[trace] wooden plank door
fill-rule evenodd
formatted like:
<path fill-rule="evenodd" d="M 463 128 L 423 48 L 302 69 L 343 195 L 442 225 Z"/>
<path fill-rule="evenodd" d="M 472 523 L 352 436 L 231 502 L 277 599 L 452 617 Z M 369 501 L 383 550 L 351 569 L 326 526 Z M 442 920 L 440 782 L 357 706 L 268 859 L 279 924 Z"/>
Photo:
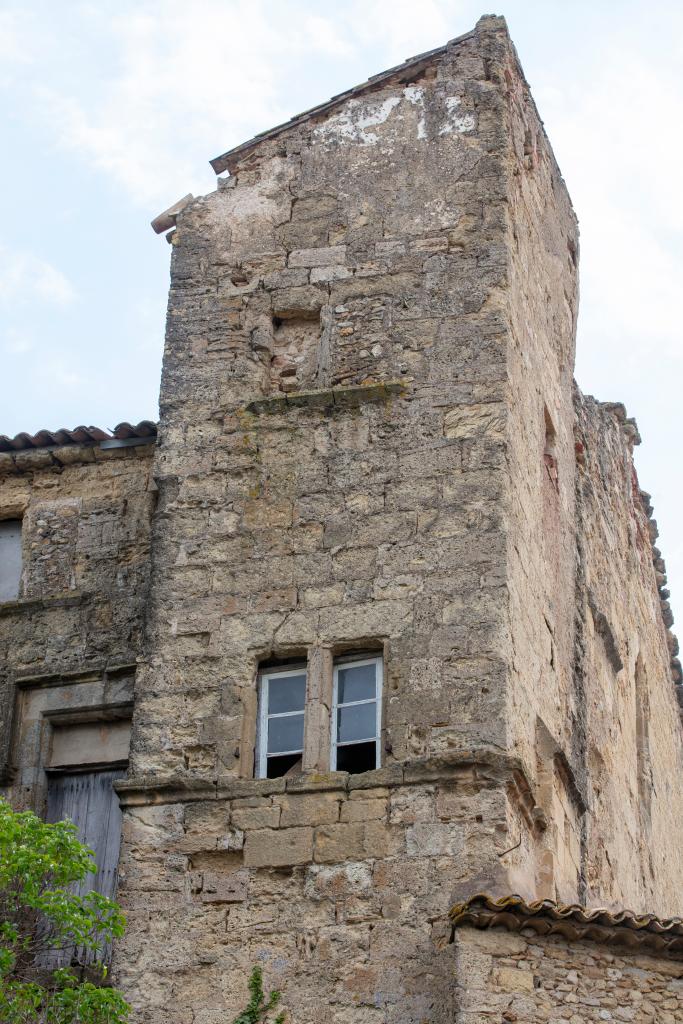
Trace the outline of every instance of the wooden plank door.
<path fill-rule="evenodd" d="M 79 839 L 93 850 L 98 867 L 98 874 L 89 876 L 78 886 L 78 892 L 84 894 L 92 889 L 110 898 L 115 898 L 122 815 L 117 797 L 112 783 L 126 774 L 124 768 L 83 773 L 73 773 L 51 776 L 48 785 L 48 798 L 47 821 L 54 822 L 68 818 L 77 826 Z"/>
<path fill-rule="evenodd" d="M 126 775 L 124 768 L 88 772 L 51 774 L 48 783 L 47 821 L 52 822 L 69 819 L 77 826 L 79 840 L 93 850 L 98 868 L 97 874 L 90 874 L 73 888 L 81 896 L 92 890 L 113 899 L 116 893 L 122 817 L 118 798 L 113 788 L 113 781 Z M 77 959 L 81 962 L 94 959 L 79 949 Z M 103 958 L 105 962 L 109 959 L 110 950 L 106 950 Z"/>

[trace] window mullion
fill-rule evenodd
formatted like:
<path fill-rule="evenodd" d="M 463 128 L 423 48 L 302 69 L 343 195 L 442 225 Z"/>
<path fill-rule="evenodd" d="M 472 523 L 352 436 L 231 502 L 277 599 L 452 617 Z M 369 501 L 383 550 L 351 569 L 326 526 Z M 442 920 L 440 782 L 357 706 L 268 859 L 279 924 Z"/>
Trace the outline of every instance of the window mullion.
<path fill-rule="evenodd" d="M 269 689 L 268 685 L 269 679 L 265 674 L 261 679 L 261 686 L 259 714 L 259 731 L 258 752 L 259 776 L 263 778 L 267 777 L 267 757 L 268 735 L 268 713 Z"/>

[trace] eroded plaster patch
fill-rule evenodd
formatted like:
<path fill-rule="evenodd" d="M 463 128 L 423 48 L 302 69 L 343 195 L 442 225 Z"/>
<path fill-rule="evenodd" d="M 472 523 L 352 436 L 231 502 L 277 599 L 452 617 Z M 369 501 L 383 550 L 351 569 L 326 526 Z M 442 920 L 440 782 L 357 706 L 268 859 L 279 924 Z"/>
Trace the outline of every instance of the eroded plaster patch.
<path fill-rule="evenodd" d="M 375 132 L 367 130 L 385 123 L 392 111 L 400 102 L 400 97 L 392 96 L 374 104 L 359 100 L 349 100 L 344 111 L 329 120 L 315 129 L 314 135 L 327 139 L 350 140 L 359 142 L 363 145 L 375 145 L 380 139 Z"/>
<path fill-rule="evenodd" d="M 475 127 L 475 119 L 473 115 L 468 113 L 459 115 L 457 111 L 460 106 L 462 101 L 459 97 L 445 97 L 445 103 L 447 114 L 447 121 L 439 128 L 439 135 L 451 134 L 455 132 L 464 133 L 472 131 Z"/>
<path fill-rule="evenodd" d="M 421 105 L 422 112 L 417 125 L 417 139 L 426 139 L 426 123 L 424 113 L 424 88 L 417 86 L 407 86 L 403 91 L 404 96 L 412 105 Z"/>

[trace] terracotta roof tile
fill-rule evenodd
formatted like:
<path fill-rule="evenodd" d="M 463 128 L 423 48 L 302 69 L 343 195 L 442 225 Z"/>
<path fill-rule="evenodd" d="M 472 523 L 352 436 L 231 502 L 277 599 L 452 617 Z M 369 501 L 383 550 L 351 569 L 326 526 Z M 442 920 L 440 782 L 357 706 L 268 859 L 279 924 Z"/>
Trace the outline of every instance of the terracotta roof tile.
<path fill-rule="evenodd" d="M 550 899 L 528 902 L 516 894 L 497 899 L 481 893 L 453 907 L 448 915 L 455 929 L 467 925 L 480 929 L 503 927 L 511 931 L 531 929 L 540 935 L 560 935 L 565 939 L 573 941 L 586 939 L 603 943 L 619 944 L 638 949 L 645 947 L 670 953 L 683 954 L 683 919 L 679 917 L 663 919 L 651 914 L 638 915 L 628 910 L 613 911 L 603 908 L 589 909 L 577 904 L 562 905 Z"/>
<path fill-rule="evenodd" d="M 144 420 L 135 425 L 132 425 L 126 421 L 120 423 L 114 428 L 113 437 L 117 439 L 156 437 L 157 431 L 157 424 L 152 421 Z"/>
<path fill-rule="evenodd" d="M 118 424 L 112 433 L 93 426 L 78 426 L 72 430 L 61 428 L 55 431 L 43 429 L 32 435 L 25 432 L 20 433 L 11 438 L 5 435 L 0 435 L 0 452 L 13 452 L 36 448 L 59 447 L 74 445 L 90 445 L 109 440 L 125 440 L 133 438 L 155 438 L 157 430 L 156 424 L 151 421 L 144 420 L 135 425 L 125 422 Z"/>

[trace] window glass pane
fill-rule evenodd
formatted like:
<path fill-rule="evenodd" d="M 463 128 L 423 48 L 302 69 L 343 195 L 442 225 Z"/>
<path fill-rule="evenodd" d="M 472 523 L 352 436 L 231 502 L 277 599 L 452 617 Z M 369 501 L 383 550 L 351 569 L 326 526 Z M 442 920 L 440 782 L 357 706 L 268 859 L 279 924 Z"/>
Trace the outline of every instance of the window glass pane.
<path fill-rule="evenodd" d="M 283 677 L 270 677 L 268 681 L 269 702 L 268 713 L 272 714 L 303 710 L 305 701 L 306 675 L 303 671 L 300 675 Z"/>
<path fill-rule="evenodd" d="M 376 702 L 338 709 L 338 743 L 374 738 L 376 734 Z"/>
<path fill-rule="evenodd" d="M 357 666 L 353 665 L 338 667 L 338 703 L 341 704 L 368 699 L 374 699 L 376 695 L 376 663 Z"/>
<path fill-rule="evenodd" d="M 304 713 L 295 715 L 278 718 L 271 718 L 268 722 L 268 741 L 267 752 L 272 753 L 290 751 L 302 751 L 303 745 Z"/>

